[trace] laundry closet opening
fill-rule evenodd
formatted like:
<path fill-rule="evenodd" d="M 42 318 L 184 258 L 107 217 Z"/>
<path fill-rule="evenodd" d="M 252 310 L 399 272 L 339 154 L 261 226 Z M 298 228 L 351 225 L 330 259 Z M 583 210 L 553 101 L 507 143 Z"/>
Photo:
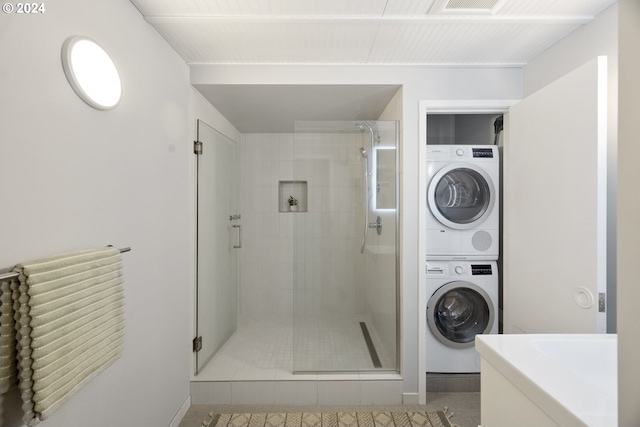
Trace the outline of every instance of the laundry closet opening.
<path fill-rule="evenodd" d="M 426 382 L 427 392 L 442 389 L 461 391 L 479 391 L 480 358 L 475 348 L 476 334 L 496 334 L 500 332 L 500 303 L 501 217 L 501 173 L 503 114 L 493 113 L 426 114 L 422 142 L 426 143 L 425 170 L 426 174 L 424 199 L 425 213 L 425 289 L 423 313 Z"/>
<path fill-rule="evenodd" d="M 202 348 L 209 351 L 198 355 L 196 381 L 284 380 L 324 373 L 398 372 L 400 340 L 399 325 L 398 220 L 399 190 L 398 122 L 391 120 L 345 120 L 341 121 L 295 121 L 293 133 L 245 133 L 236 145 L 221 135 L 210 134 L 210 127 L 202 123 L 202 128 L 223 147 L 220 151 L 226 159 L 210 163 L 217 171 L 202 170 L 207 151 L 207 141 L 203 141 L 203 154 L 199 155 L 199 180 L 198 213 L 198 269 L 203 275 L 198 278 L 198 334 L 216 324 L 218 341 L 207 346 L 207 336 L 202 336 Z M 236 300 L 232 286 L 220 286 L 220 281 L 236 280 L 228 265 L 237 265 Z M 214 270 L 223 271 L 223 277 L 207 291 L 209 276 L 217 274 Z M 215 318 L 214 310 L 231 322 L 224 329 Z M 237 173 L 237 186 L 232 179 L 219 176 L 223 173 Z M 208 231 L 216 211 L 218 231 Z M 210 299 L 210 310 L 200 296 Z M 230 166 L 229 162 L 237 162 L 237 172 Z M 219 184 L 215 199 L 212 190 Z"/>
<path fill-rule="evenodd" d="M 489 251 L 489 238 L 482 239 L 476 236 L 475 240 L 477 260 L 497 260 L 498 297 L 496 315 L 496 322 L 501 333 L 502 331 L 502 277 L 500 273 L 502 269 L 502 220 L 503 132 L 503 113 L 462 113 L 429 113 L 426 117 L 426 142 L 428 146 L 441 146 L 446 145 L 474 147 L 482 151 L 482 147 L 493 146 L 496 153 L 498 166 L 497 179 L 484 178 L 474 171 L 466 168 L 462 174 L 453 167 L 450 174 L 440 181 L 448 184 L 447 189 L 461 189 L 476 188 L 474 194 L 463 191 L 440 191 L 438 202 L 441 208 L 436 208 L 435 193 L 432 201 L 427 200 L 427 209 L 441 218 L 435 223 L 442 222 L 460 230 L 467 229 L 473 230 L 473 224 L 483 222 L 492 212 L 488 209 L 492 209 L 489 195 L 492 191 L 499 195 L 495 206 L 498 220 L 496 226 L 497 237 L 493 243 L 496 249 Z M 426 259 L 451 259 L 451 257 L 434 257 L 428 251 Z M 450 163 L 455 164 L 466 161 L 463 155 L 458 162 L 455 157 Z M 495 252 L 496 256 L 483 256 L 484 251 Z M 473 156 L 482 156 L 479 151 Z M 496 187 L 491 190 L 487 185 Z M 469 207 L 465 208 L 464 203 L 468 203 Z M 439 249 L 430 252 L 438 253 Z M 433 157 L 427 153 L 428 158 Z M 474 203 L 470 204 L 472 198 Z"/>

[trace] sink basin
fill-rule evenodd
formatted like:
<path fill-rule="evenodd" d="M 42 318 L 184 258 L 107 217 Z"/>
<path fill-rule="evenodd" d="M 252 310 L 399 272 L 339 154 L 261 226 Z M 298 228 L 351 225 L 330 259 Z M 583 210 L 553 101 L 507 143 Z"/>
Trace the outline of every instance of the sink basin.
<path fill-rule="evenodd" d="M 514 399 L 514 404 L 525 405 L 528 400 L 533 405 L 532 412 L 541 414 L 541 418 L 548 417 L 549 424 L 542 425 L 617 426 L 617 336 L 612 334 L 527 334 L 523 335 L 480 335 L 476 337 L 476 347 L 482 358 L 482 381 L 492 381 L 491 376 L 502 375 L 507 381 L 498 380 L 493 384 L 498 387 L 509 384 L 525 397 Z M 486 420 L 483 413 L 482 425 L 497 425 L 494 420 Z M 493 396 L 487 395 L 487 409 Z M 481 400 L 485 399 L 484 386 Z M 487 416 L 496 417 L 488 412 Z M 495 394 L 495 389 L 489 394 Z"/>

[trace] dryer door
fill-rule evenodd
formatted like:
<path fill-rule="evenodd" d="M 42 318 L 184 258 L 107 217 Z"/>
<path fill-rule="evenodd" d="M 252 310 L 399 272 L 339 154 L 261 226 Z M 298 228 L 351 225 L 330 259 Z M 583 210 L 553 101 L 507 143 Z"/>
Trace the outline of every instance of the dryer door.
<path fill-rule="evenodd" d="M 427 304 L 427 322 L 431 331 L 440 342 L 452 348 L 468 348 L 474 345 L 475 335 L 489 332 L 495 320 L 495 310 L 489 296 L 481 287 L 469 282 L 457 281 L 445 284 L 432 295 Z"/>
<path fill-rule="evenodd" d="M 454 229 L 470 229 L 476 227 L 487 218 L 492 211 L 496 202 L 495 187 L 491 179 L 483 169 L 467 163 L 455 163 L 444 167 L 437 172 L 429 184 L 427 198 L 429 208 L 434 216 L 444 225 Z"/>

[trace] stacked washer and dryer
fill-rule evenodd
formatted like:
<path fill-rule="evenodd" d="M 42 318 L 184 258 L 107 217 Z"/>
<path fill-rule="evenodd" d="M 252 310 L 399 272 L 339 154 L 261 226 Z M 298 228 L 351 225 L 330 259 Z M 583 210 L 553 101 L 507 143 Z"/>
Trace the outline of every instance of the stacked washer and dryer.
<path fill-rule="evenodd" d="M 498 147 L 489 145 L 478 146 L 458 145 L 427 145 L 427 233 L 426 280 L 427 290 L 426 369 L 428 373 L 480 373 L 480 358 L 475 349 L 475 334 L 489 334 L 498 333 L 498 305 L 499 285 L 497 263 L 499 255 L 499 175 L 500 171 Z"/>

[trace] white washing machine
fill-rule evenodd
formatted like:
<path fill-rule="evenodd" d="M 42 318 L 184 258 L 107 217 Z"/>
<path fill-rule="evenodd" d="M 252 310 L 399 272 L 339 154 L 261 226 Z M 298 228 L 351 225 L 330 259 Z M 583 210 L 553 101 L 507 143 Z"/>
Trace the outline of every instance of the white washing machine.
<path fill-rule="evenodd" d="M 426 253 L 427 259 L 436 259 L 497 260 L 499 253 L 499 154 L 497 146 L 427 145 L 427 220 Z"/>
<path fill-rule="evenodd" d="M 498 276 L 497 263 L 493 261 L 437 261 L 427 261 L 426 269 L 427 279 L 426 334 L 426 371 L 433 373 L 480 373 L 480 357 L 475 348 L 475 334 L 498 334 Z"/>

